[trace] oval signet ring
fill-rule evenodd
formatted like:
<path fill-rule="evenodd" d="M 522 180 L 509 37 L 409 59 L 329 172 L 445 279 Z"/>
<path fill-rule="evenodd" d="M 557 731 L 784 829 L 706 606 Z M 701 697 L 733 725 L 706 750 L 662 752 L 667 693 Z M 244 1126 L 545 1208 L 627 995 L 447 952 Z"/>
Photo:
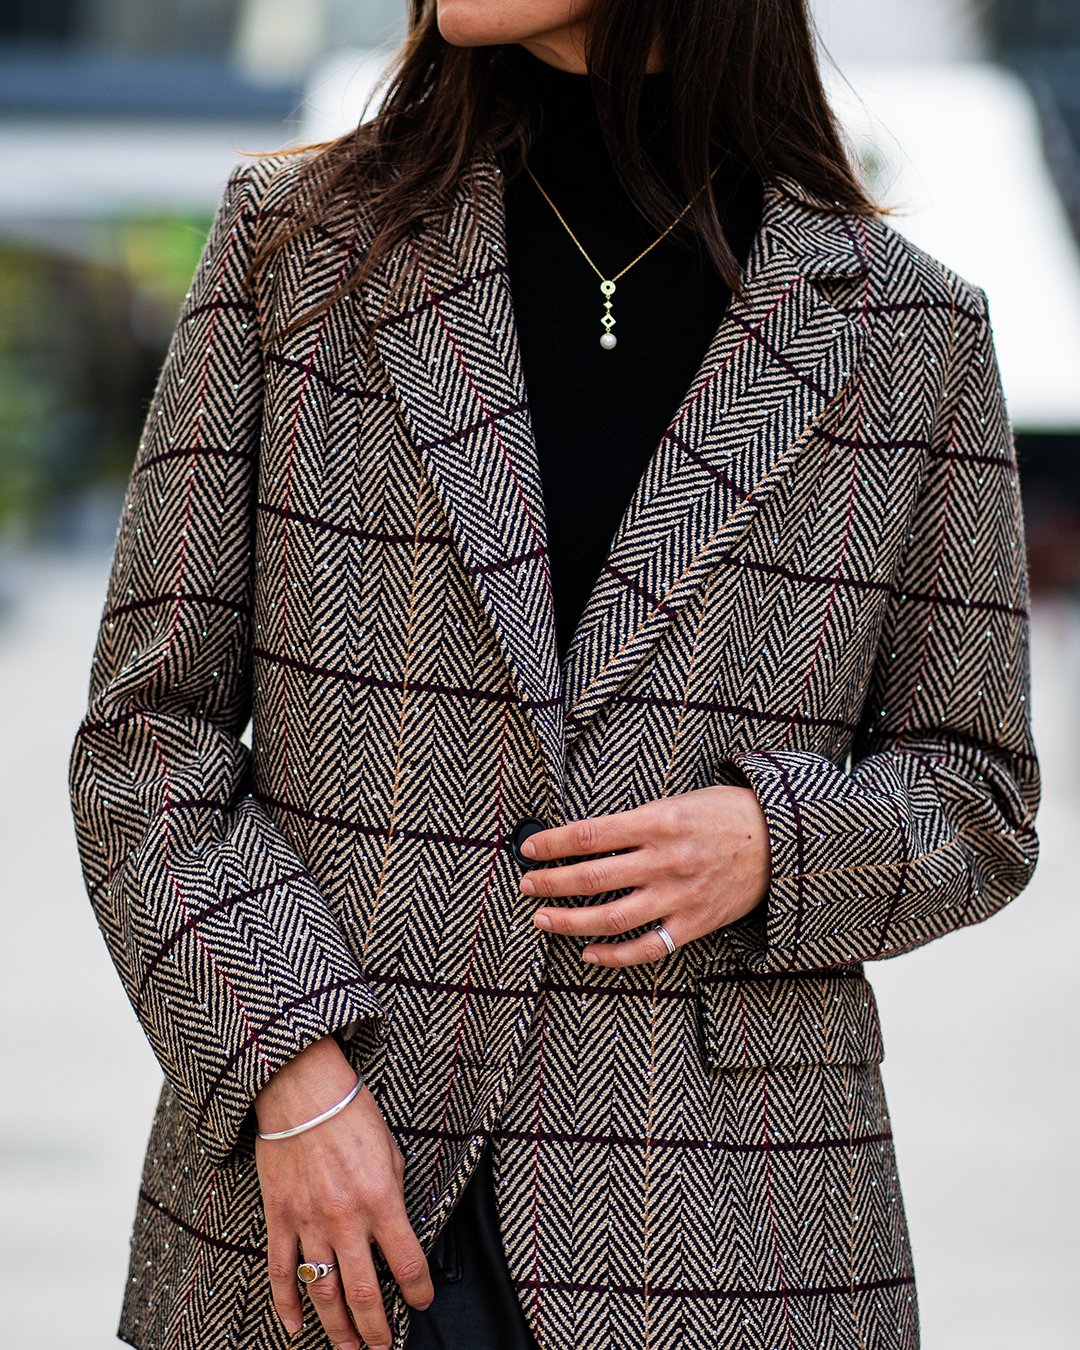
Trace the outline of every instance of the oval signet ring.
<path fill-rule="evenodd" d="M 297 1268 L 297 1277 L 302 1284 L 309 1285 L 326 1276 L 336 1268 L 335 1263 L 310 1263 L 304 1262 Z"/>
<path fill-rule="evenodd" d="M 668 955 L 674 955 L 677 949 L 675 943 L 665 928 L 662 924 L 657 926 L 653 931 L 658 934 L 666 947 Z"/>

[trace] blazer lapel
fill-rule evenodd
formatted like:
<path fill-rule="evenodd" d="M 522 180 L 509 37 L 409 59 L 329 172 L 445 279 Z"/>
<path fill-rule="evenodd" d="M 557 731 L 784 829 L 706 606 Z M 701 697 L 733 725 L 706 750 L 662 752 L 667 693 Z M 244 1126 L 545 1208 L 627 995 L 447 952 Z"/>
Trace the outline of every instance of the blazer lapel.
<path fill-rule="evenodd" d="M 521 704 L 534 726 L 556 795 L 561 799 L 565 753 L 562 704 L 548 564 L 542 487 L 529 417 L 506 270 L 504 218 L 498 169 L 484 161 L 458 196 L 448 224 L 399 250 L 378 270 L 365 290 L 365 305 L 379 353 L 471 581 L 493 629 Z"/>
<path fill-rule="evenodd" d="M 746 277 L 747 302 L 730 306 L 693 383 L 630 502 L 567 656 L 565 678 L 568 737 L 577 736 L 643 659 L 668 624 L 749 527 L 760 506 L 797 461 L 808 430 L 840 395 L 855 371 L 864 342 L 863 330 L 832 306 L 810 281 L 824 276 L 851 277 L 867 273 L 851 224 L 797 205 L 770 188 Z"/>

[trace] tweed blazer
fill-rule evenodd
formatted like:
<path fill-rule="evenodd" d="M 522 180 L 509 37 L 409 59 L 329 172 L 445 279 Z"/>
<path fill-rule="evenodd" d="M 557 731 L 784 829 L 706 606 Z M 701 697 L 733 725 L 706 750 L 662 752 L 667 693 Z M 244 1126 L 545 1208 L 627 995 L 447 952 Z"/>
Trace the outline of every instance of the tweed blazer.
<path fill-rule="evenodd" d="M 769 189 L 744 283 L 628 507 L 564 663 L 556 655 L 541 488 L 508 286 L 499 170 L 480 162 L 448 212 L 391 254 L 365 287 L 276 343 L 267 334 L 328 295 L 368 242 L 351 210 L 292 244 L 247 292 L 252 250 L 296 183 L 297 160 L 256 162 L 233 175 L 164 367 L 127 495 L 71 783 L 84 874 L 109 950 L 166 1077 L 140 1194 L 121 1336 L 143 1350 L 285 1350 L 265 1274 L 265 1227 L 253 1161 L 252 1099 L 273 1072 L 313 1039 L 336 1032 L 371 1087 L 405 1156 L 408 1215 L 429 1247 L 490 1141 L 508 1266 L 536 1339 L 549 1350 L 916 1346 L 913 1272 L 878 1066 L 882 1051 L 874 998 L 861 967 L 987 917 L 1020 892 L 1034 868 L 1037 775 L 1029 729 L 1025 567 L 1016 470 L 983 296 L 877 221 L 831 216 L 796 188 Z M 558 824 L 724 781 L 751 784 L 772 831 L 772 881 L 764 909 L 652 966 L 618 970 L 583 965 L 581 942 L 536 931 L 507 837 L 524 815 Z M 398 1344 L 407 1333 L 407 1311 L 389 1280 L 385 1292 Z M 293 1350 L 327 1345 L 311 1316 Z"/>

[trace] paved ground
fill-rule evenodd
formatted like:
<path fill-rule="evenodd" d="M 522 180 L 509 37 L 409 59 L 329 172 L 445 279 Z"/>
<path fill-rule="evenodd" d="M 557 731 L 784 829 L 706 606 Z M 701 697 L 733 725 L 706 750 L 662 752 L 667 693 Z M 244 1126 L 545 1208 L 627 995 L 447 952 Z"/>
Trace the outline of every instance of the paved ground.
<path fill-rule="evenodd" d="M 1075 1133 L 1080 1097 L 1075 1039 L 1080 999 L 1073 958 L 1080 943 L 1080 885 L 1071 851 L 1080 825 L 1080 610 L 1064 603 L 1043 603 L 1035 612 L 1035 711 L 1048 788 L 1041 821 L 1044 853 L 1037 880 L 1016 906 L 989 924 L 874 969 L 890 1054 L 885 1067 L 919 1277 L 926 1350 L 1069 1350 L 1080 1345 L 1080 1183 Z M 80 888 L 67 810 L 64 770 L 71 735 L 82 711 L 88 658 L 103 587 L 103 565 L 41 558 L 0 562 L 0 592 L 12 601 L 0 624 L 0 898 L 3 939 L 0 955 L 0 1189 L 0 1345 L 6 1350 L 105 1350 L 113 1341 L 141 1153 L 160 1077 L 115 978 Z"/>

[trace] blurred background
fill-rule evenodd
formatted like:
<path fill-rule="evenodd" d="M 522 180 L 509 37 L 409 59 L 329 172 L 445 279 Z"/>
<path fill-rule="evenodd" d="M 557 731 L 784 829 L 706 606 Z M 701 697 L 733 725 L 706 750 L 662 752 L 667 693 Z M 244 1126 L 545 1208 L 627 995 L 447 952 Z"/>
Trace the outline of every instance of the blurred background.
<path fill-rule="evenodd" d="M 0 0 L 0 932 L 0 1347 L 18 1350 L 104 1350 L 113 1343 L 142 1150 L 161 1077 L 119 988 L 81 890 L 66 801 L 65 758 L 84 705 L 86 677 L 123 484 L 165 347 L 227 173 L 245 154 L 330 137 L 354 125 L 403 28 L 402 0 Z M 1028 893 L 992 923 L 873 969 L 889 1047 L 885 1070 L 912 1233 L 927 1350 L 1059 1350 L 1080 1346 L 1080 1177 L 1074 1123 L 1080 1110 L 1080 991 L 1071 959 L 1080 939 L 1080 886 L 1072 852 L 1080 826 L 1080 0 L 815 0 L 830 90 L 864 177 L 909 237 L 987 291 L 1020 458 L 1033 588 L 1034 717 L 1046 778 L 1041 869 Z"/>

